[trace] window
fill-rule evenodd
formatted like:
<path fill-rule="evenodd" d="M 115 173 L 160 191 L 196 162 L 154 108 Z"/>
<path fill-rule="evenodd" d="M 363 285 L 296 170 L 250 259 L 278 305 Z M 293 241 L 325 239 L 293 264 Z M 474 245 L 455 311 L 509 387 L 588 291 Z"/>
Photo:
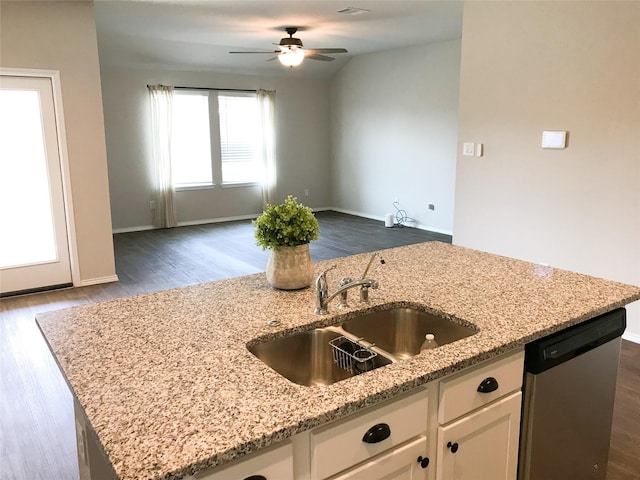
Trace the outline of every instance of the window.
<path fill-rule="evenodd" d="M 219 183 L 224 184 L 237 184 L 256 183 L 262 181 L 263 173 L 261 158 L 262 138 L 260 116 L 256 94 L 240 92 L 236 93 L 193 90 L 174 91 L 172 118 L 171 147 L 171 161 L 173 184 L 175 188 L 183 188 L 209 186 Z"/>
<path fill-rule="evenodd" d="M 198 186 L 213 185 L 209 114 L 209 100 L 208 92 L 175 92 L 172 111 L 171 138 L 172 177 L 174 186 Z"/>
<path fill-rule="evenodd" d="M 262 177 L 262 168 L 259 160 L 262 141 L 261 127 L 257 100 L 255 95 L 235 96 L 219 94 L 218 99 L 222 177 L 223 183 L 235 183 L 258 182 Z"/>

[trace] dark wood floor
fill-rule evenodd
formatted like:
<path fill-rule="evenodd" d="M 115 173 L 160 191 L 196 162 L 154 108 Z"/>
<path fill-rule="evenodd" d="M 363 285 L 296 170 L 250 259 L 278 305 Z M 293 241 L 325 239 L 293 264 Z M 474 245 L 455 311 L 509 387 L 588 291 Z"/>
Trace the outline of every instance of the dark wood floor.
<path fill-rule="evenodd" d="M 121 234 L 114 235 L 116 267 L 120 281 L 116 283 L 0 299 L 0 480 L 78 480 L 73 412 L 71 395 L 33 320 L 36 313 L 115 298 L 264 271 L 268 254 L 254 245 L 252 225 L 247 221 Z M 380 222 L 329 212 L 320 212 L 318 216 L 321 228 L 321 239 L 311 244 L 312 257 L 316 261 L 431 240 L 452 241 L 449 236 L 408 228 L 384 228 Z M 640 346 L 624 341 L 614 417 L 608 480 L 640 480 Z"/>

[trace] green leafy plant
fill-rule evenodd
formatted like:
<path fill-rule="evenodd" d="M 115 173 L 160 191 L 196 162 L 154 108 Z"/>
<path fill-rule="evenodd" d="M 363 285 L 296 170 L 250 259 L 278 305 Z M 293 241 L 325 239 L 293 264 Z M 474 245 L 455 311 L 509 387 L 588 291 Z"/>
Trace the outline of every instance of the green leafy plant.
<path fill-rule="evenodd" d="M 281 205 L 269 205 L 266 209 L 253 223 L 256 227 L 255 232 L 256 244 L 265 249 L 275 249 L 285 246 L 296 246 L 306 244 L 319 238 L 320 229 L 317 221 L 310 208 L 297 202 L 297 198 L 289 195 Z"/>

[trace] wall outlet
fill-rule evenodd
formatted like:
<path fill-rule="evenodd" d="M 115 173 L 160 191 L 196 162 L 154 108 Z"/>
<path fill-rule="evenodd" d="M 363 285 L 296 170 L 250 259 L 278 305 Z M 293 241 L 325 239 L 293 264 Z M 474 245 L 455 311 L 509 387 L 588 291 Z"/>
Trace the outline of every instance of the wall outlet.
<path fill-rule="evenodd" d="M 435 209 L 435 205 L 431 203 L 428 204 L 428 209 L 434 211 Z"/>
<path fill-rule="evenodd" d="M 156 202 L 155 200 L 151 200 L 149 203 L 149 206 L 150 210 L 155 210 L 156 208 Z"/>
<path fill-rule="evenodd" d="M 304 190 L 304 196 L 307 197 L 309 196 L 309 190 L 310 189 L 306 188 Z"/>

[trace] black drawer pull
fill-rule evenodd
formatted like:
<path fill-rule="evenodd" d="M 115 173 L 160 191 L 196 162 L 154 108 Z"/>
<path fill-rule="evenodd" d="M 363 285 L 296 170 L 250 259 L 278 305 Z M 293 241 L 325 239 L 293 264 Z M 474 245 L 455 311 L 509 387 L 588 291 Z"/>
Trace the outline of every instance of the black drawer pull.
<path fill-rule="evenodd" d="M 451 451 L 451 452 L 455 454 L 458 451 L 459 447 L 458 443 L 457 442 L 453 443 L 449 441 L 447 444 L 447 449 L 448 447 Z"/>
<path fill-rule="evenodd" d="M 430 461 L 428 457 L 424 457 L 420 456 L 417 459 L 417 461 L 423 469 L 428 467 Z"/>
<path fill-rule="evenodd" d="M 497 380 L 493 377 L 489 377 L 485 379 L 479 384 L 479 385 L 477 389 L 478 392 L 483 393 L 489 393 L 494 391 L 498 389 L 499 387 Z"/>
<path fill-rule="evenodd" d="M 388 438 L 391 433 L 389 425 L 385 423 L 381 423 L 373 426 L 363 435 L 362 441 L 366 443 L 377 443 L 382 441 Z"/>
<path fill-rule="evenodd" d="M 267 478 L 261 475 L 252 475 L 250 476 L 245 478 L 244 480 L 267 480 Z"/>

